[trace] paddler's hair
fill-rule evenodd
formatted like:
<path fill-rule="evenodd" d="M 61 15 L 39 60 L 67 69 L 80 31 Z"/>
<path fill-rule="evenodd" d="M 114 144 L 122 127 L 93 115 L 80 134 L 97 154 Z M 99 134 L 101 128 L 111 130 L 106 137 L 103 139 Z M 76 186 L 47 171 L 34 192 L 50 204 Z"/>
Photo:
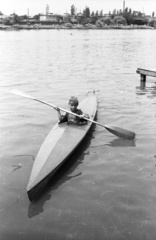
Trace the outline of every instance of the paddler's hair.
<path fill-rule="evenodd" d="M 69 101 L 69 105 L 73 104 L 74 106 L 78 106 L 79 102 L 77 98 L 73 96 L 71 97 L 70 97 Z"/>

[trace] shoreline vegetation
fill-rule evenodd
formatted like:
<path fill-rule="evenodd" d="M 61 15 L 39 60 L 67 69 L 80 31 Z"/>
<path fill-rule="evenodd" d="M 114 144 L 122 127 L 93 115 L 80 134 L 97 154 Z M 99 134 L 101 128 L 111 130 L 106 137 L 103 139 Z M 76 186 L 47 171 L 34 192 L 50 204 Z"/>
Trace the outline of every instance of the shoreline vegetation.
<path fill-rule="evenodd" d="M 29 11 L 27 15 L 18 16 L 15 12 L 9 16 L 4 15 L 0 10 L 0 30 L 29 30 L 34 29 L 32 30 L 49 29 L 80 29 L 78 30 L 99 29 L 101 30 L 106 29 L 121 29 L 125 30 L 138 29 L 156 29 L 156 21 L 155 12 L 152 12 L 152 15 L 147 15 L 139 11 L 133 11 L 131 8 L 125 7 L 125 1 L 123 1 L 123 9 L 118 9 L 120 10 L 115 9 L 111 12 L 107 13 L 103 13 L 103 10 L 99 11 L 95 11 L 91 12 L 89 7 L 86 6 L 82 12 L 77 12 L 77 8 L 73 5 L 71 6 L 70 13 L 64 13 L 63 15 L 50 13 L 49 10 L 49 6 L 47 3 L 46 10 L 46 14 L 40 13 L 32 17 L 29 16 Z"/>
<path fill-rule="evenodd" d="M 92 29 L 99 30 L 107 30 L 111 29 L 118 30 L 126 30 L 143 29 L 152 29 L 152 30 L 156 29 L 155 27 L 153 27 L 145 25 L 113 25 L 97 26 L 93 24 L 89 24 L 83 25 L 79 24 L 73 25 L 68 25 L 64 24 L 60 25 L 50 25 L 32 24 L 34 25 L 26 24 L 20 25 L 16 24 L 11 26 L 7 26 L 3 24 L 0 24 L 0 30 L 41 30 L 45 29 L 46 30 L 55 29 L 59 30 L 63 29 L 78 30 L 88 30 Z"/>

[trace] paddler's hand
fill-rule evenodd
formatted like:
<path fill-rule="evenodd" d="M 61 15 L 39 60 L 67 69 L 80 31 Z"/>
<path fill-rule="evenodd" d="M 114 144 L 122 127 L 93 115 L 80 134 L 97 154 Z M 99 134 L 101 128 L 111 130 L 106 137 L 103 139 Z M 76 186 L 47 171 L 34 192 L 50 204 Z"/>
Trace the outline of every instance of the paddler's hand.
<path fill-rule="evenodd" d="M 85 115 L 83 114 L 81 115 L 79 115 L 80 120 L 81 119 L 85 117 Z"/>
<path fill-rule="evenodd" d="M 81 114 L 83 115 L 79 115 L 81 119 L 86 118 L 90 119 L 89 118 L 89 115 L 87 114 Z"/>
<path fill-rule="evenodd" d="M 60 109 L 58 107 L 54 107 L 55 110 L 59 112 L 60 112 Z"/>

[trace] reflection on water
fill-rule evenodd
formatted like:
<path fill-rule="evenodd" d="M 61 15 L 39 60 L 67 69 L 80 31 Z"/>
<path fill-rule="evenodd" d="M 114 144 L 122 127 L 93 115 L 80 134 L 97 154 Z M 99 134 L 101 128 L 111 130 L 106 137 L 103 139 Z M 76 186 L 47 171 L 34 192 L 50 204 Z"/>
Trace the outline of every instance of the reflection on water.
<path fill-rule="evenodd" d="M 140 90 L 144 90 L 146 86 L 146 81 L 140 81 Z"/>
<path fill-rule="evenodd" d="M 29 204 L 28 211 L 28 218 L 31 218 L 43 212 L 44 210 L 44 205 L 46 202 L 47 201 L 51 199 L 51 195 L 52 194 L 48 193 L 43 196 L 45 197 L 40 198 L 39 201 L 32 202 Z"/>
<path fill-rule="evenodd" d="M 108 143 L 99 144 L 95 146 L 92 146 L 92 148 L 95 148 L 103 146 L 118 147 L 133 147 L 137 146 L 135 144 L 136 140 L 135 139 L 133 140 L 127 140 L 119 138 L 118 138 L 116 139 L 115 139 L 111 141 Z"/>
<path fill-rule="evenodd" d="M 118 139 L 114 139 L 114 140 L 107 144 L 105 145 L 112 147 L 136 147 L 135 142 L 137 140 L 132 140 Z"/>
<path fill-rule="evenodd" d="M 136 94 L 139 95 L 147 95 L 147 97 L 155 98 L 156 96 L 156 83 L 151 84 L 151 83 L 149 84 L 152 86 L 148 86 L 150 85 L 146 83 L 146 81 L 140 81 L 140 86 L 137 86 L 136 89 Z"/>
<path fill-rule="evenodd" d="M 65 182 L 68 181 L 73 178 L 78 177 L 83 173 L 76 174 L 72 176 L 63 176 L 58 172 L 57 171 L 57 176 L 55 175 L 50 182 L 46 187 L 45 189 L 41 194 L 35 201 L 31 202 L 30 203 L 28 209 L 28 218 L 31 218 L 43 212 L 44 210 L 44 204 L 52 198 L 52 194 L 58 187 L 59 189 L 59 185 L 61 185 Z M 65 170 L 63 170 L 63 174 L 65 174 Z M 61 178 L 65 179 L 62 182 Z M 64 166 L 63 168 L 65 168 Z"/>

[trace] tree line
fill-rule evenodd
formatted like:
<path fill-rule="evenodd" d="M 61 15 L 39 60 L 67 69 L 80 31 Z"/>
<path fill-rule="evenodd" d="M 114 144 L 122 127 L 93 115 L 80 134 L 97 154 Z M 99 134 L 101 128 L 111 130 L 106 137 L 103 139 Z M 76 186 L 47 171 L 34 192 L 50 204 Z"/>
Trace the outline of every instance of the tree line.
<path fill-rule="evenodd" d="M 93 11 L 91 12 L 89 7 L 86 6 L 84 10 L 80 13 L 78 13 L 76 8 L 75 5 L 71 5 L 70 12 L 70 14 L 66 14 L 66 16 L 59 15 L 55 15 L 58 20 L 58 21 L 55 22 L 56 24 L 61 22 L 61 24 L 64 23 L 73 23 L 86 24 L 90 23 L 91 24 L 95 24 L 98 22 L 99 26 L 106 25 L 120 24 L 127 25 L 135 24 L 140 25 L 145 25 L 156 26 L 156 21 L 154 18 L 155 14 L 156 13 L 152 12 L 152 16 L 153 20 L 148 21 L 148 18 L 146 18 L 145 14 L 140 12 L 141 11 L 132 11 L 132 9 L 127 7 L 123 10 L 121 9 L 119 10 L 115 9 L 107 14 L 103 14 L 103 10 L 98 11 Z M 18 23 L 22 23 L 24 21 L 29 21 L 30 19 L 28 15 L 18 16 L 18 15 L 14 13 L 13 16 L 12 20 L 8 18 L 4 19 L 4 24 Z M 40 15 L 42 14 L 37 14 L 32 18 L 34 22 L 40 21 Z M 53 22 L 49 21 L 49 25 Z M 2 15 L 2 13 L 0 10 L 0 15 Z"/>
<path fill-rule="evenodd" d="M 121 10 L 114 9 L 111 14 L 110 10 L 108 14 L 104 14 L 103 11 L 103 10 L 98 11 L 93 11 L 91 12 L 89 7 L 86 6 L 82 13 L 83 16 L 85 20 L 85 22 L 92 22 L 91 19 L 95 17 L 101 20 L 102 20 L 102 22 L 108 25 L 111 24 L 125 24 L 129 25 L 133 24 L 137 24 L 141 25 L 146 24 L 149 22 L 149 26 L 150 24 L 151 26 L 155 24 L 156 24 L 156 21 L 154 20 L 152 21 L 151 19 L 150 23 L 146 17 L 145 14 L 140 11 L 132 11 L 132 9 L 127 7 L 124 10 L 120 9 Z M 71 12 L 70 10 L 71 15 L 77 17 L 78 15 L 76 7 L 73 4 L 71 7 Z M 152 18 L 154 19 L 155 15 L 154 11 L 153 13 L 152 11 Z"/>

